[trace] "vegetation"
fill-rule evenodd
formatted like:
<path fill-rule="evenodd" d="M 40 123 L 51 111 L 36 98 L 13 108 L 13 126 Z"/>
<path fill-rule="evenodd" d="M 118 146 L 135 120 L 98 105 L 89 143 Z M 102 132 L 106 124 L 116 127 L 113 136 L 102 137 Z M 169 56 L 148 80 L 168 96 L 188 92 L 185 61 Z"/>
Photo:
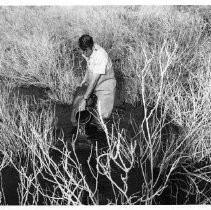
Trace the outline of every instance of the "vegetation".
<path fill-rule="evenodd" d="M 152 204 L 155 198 L 166 188 L 170 177 L 178 167 L 184 167 L 184 164 L 192 165 L 208 158 L 208 164 L 202 168 L 194 168 L 191 172 L 185 166 L 184 170 L 190 181 L 189 186 L 198 196 L 197 203 L 210 203 L 210 198 L 205 196 L 205 191 L 196 187 L 199 180 L 205 180 L 209 184 L 211 180 L 209 175 L 211 118 L 210 78 L 210 54 L 211 50 L 209 6 L 108 6 L 94 7 L 0 7 L 0 21 L 1 35 L 0 48 L 0 75 L 2 79 L 0 107 L 0 115 L 4 123 L 1 124 L 1 150 L 4 155 L 2 160 L 1 169 L 10 163 L 19 171 L 21 182 L 19 192 L 20 204 L 27 204 L 29 194 L 33 195 L 33 205 L 38 202 L 38 194 L 42 194 L 48 204 L 81 204 L 84 193 L 88 193 L 90 204 L 99 204 L 97 193 L 98 178 L 101 173 L 109 179 L 114 189 L 115 200 L 107 203 L 137 204 L 141 203 Z M 128 139 L 126 133 L 114 122 L 113 133 L 108 133 L 105 126 L 109 147 L 107 151 L 96 155 L 97 164 L 96 173 L 92 172 L 97 188 L 91 189 L 84 176 L 73 145 L 72 156 L 64 143 L 64 150 L 59 152 L 63 157 L 59 166 L 54 162 L 49 152 L 54 146 L 55 141 L 62 141 L 62 139 L 54 139 L 52 132 L 53 112 L 49 107 L 42 108 L 38 115 L 28 109 L 29 104 L 27 100 L 11 96 L 12 88 L 23 85 L 35 85 L 50 88 L 49 96 L 52 100 L 67 104 L 72 104 L 74 91 L 81 80 L 85 70 L 84 61 L 77 49 L 77 43 L 79 36 L 85 33 L 91 34 L 98 44 L 105 48 L 112 59 L 118 82 L 118 98 L 121 104 L 127 103 L 136 106 L 139 102 L 144 108 L 145 117 L 143 123 L 131 122 L 136 134 L 136 138 Z M 129 196 L 127 182 L 130 171 L 138 162 L 144 177 L 144 181 L 140 195 L 133 194 Z M 161 158 L 159 146 L 163 144 L 161 131 L 169 115 L 173 124 L 178 126 L 180 131 L 177 135 L 172 131 L 168 138 Z M 43 171 L 53 177 L 52 181 L 56 186 L 54 195 L 50 197 L 41 187 L 38 176 L 44 176 Z M 28 160 L 32 160 L 33 174 L 28 174 L 27 160 L 25 167 L 19 167 L 14 157 L 24 152 Z M 123 189 L 112 178 L 111 161 L 122 171 Z M 153 118 L 154 114 L 159 107 L 162 111 L 159 119 Z M 159 161 L 159 175 L 154 177 L 154 169 Z M 134 154 L 137 147 L 141 148 L 140 156 Z M 157 184 L 165 173 L 165 178 L 158 188 Z M 35 186 L 36 191 L 30 192 L 31 185 Z M 154 108 L 146 115 L 149 106 Z M 38 110 L 43 105 L 35 104 Z M 150 170 L 145 171 L 148 164 Z M 61 165 L 64 170 L 61 174 Z M 17 112 L 19 117 L 17 122 Z"/>

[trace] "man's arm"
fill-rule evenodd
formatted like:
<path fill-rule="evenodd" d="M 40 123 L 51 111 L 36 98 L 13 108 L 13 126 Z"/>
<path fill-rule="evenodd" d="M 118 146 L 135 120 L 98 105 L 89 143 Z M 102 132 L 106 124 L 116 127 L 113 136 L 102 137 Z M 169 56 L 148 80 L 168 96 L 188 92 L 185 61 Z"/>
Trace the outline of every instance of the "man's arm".
<path fill-rule="evenodd" d="M 95 64 L 92 68 L 92 73 L 93 73 L 91 81 L 89 83 L 89 87 L 88 85 L 87 90 L 85 94 L 84 93 L 84 98 L 86 99 L 90 98 L 89 97 L 92 93 L 95 88 L 97 83 L 99 80 L 101 76 L 101 75 L 106 73 L 107 57 L 102 53 L 100 53 L 95 59 Z"/>
<path fill-rule="evenodd" d="M 84 95 L 84 99 L 88 99 L 94 90 L 98 81 L 99 81 L 101 74 L 99 74 L 93 73 L 93 76 L 91 81 L 90 82 Z"/>
<path fill-rule="evenodd" d="M 87 82 L 88 76 L 88 71 L 86 69 L 85 74 L 85 75 L 81 83 L 80 82 L 80 87 L 85 83 Z"/>
<path fill-rule="evenodd" d="M 86 101 L 90 96 L 94 90 L 97 83 L 101 75 L 102 74 L 96 74 L 94 73 L 91 81 L 88 86 L 83 98 L 81 101 L 79 106 L 79 110 L 83 111 L 84 110 L 85 110 L 86 105 Z"/>

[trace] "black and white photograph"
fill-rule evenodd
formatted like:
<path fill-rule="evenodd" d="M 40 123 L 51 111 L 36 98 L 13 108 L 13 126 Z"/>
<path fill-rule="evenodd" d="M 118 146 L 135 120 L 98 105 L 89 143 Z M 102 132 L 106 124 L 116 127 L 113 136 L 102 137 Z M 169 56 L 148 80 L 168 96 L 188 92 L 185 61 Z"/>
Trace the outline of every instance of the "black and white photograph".
<path fill-rule="evenodd" d="M 80 5 L 76 2 L 72 5 L 59 4 L 51 5 L 34 5 L 0 4 L 0 206 L 38 206 L 43 205 L 62 206 L 135 205 L 211 205 L 211 5 L 181 5 L 153 5 L 136 4 L 98 5 Z"/>

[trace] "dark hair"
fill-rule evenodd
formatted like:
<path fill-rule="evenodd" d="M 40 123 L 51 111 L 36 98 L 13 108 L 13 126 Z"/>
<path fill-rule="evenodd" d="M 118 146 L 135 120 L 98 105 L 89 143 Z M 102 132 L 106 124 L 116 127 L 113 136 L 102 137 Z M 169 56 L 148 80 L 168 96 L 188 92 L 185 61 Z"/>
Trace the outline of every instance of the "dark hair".
<path fill-rule="evenodd" d="M 94 45 L 93 38 L 90 36 L 86 34 L 85 34 L 80 37 L 78 42 L 79 46 L 82 50 L 86 50 L 88 48 L 92 49 L 93 45 Z"/>

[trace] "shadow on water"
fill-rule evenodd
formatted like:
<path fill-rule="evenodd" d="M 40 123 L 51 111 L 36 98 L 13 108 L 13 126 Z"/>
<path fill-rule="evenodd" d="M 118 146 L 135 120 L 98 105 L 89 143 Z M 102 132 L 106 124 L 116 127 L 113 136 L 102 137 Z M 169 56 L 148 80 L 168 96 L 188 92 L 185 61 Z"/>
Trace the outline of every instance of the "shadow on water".
<path fill-rule="evenodd" d="M 182 168 L 178 168 L 169 179 L 168 186 L 161 194 L 154 199 L 154 204 L 194 204 L 198 202 L 196 194 L 188 192 L 190 180 L 185 174 L 186 174 Z M 2 203 L 10 205 L 18 205 L 19 203 L 17 190 L 20 184 L 20 179 L 19 174 L 15 168 L 11 166 L 7 166 L 1 170 L 1 174 L 0 184 L 4 192 L 4 198 L 2 198 Z M 55 128 L 55 132 L 56 136 L 63 136 L 65 141 L 71 140 L 72 134 L 72 129 L 73 127 L 70 120 L 71 116 L 72 106 L 61 104 L 54 102 L 51 107 L 55 110 L 55 117 L 56 121 Z M 116 116 L 116 120 L 121 116 L 124 120 L 120 123 L 120 127 L 130 131 L 128 134 L 131 138 L 135 135 L 135 131 L 130 119 L 135 118 L 140 121 L 143 117 L 144 110 L 140 107 L 133 108 L 129 105 L 125 105 L 122 107 L 116 107 L 114 111 L 114 119 Z M 88 166 L 87 160 L 90 155 L 90 148 L 89 142 L 87 148 L 87 140 L 82 139 L 82 145 L 76 149 L 77 156 L 82 168 L 84 174 L 90 187 L 94 189 L 93 185 L 94 181 L 93 177 Z M 136 164 L 129 173 L 128 184 L 128 194 L 129 196 L 135 193 L 139 196 L 143 195 L 142 190 L 144 179 L 143 175 L 140 169 L 140 165 Z M 99 175 L 98 185 L 99 204 L 107 204 L 109 200 L 115 202 L 114 197 L 114 191 L 109 180 L 104 175 Z M 34 86 L 23 86 L 14 90 L 14 93 L 20 96 L 28 96 L 32 97 L 36 100 L 48 100 L 48 88 L 42 88 Z M 52 177 L 44 172 L 44 175 L 38 175 L 38 179 L 43 189 L 49 189 L 49 196 L 51 196 L 55 186 L 49 181 Z M 114 181 L 120 185 L 123 185 L 121 178 L 122 172 L 116 165 L 111 162 L 112 174 Z M 60 151 L 51 149 L 50 153 L 54 161 L 58 164 L 61 160 L 62 156 Z M 42 195 L 39 195 L 38 202 L 37 204 L 50 204 L 43 199 Z M 89 164 L 94 168 L 96 167 L 96 159 L 92 156 Z M 89 204 L 89 196 L 84 193 L 84 197 L 83 204 Z M 28 166 L 28 174 L 32 173 L 33 167 L 29 161 Z M 168 139 L 168 134 L 169 130 L 167 127 L 163 135 L 164 139 Z M 204 182 L 199 185 L 207 189 L 209 188 L 207 183 Z M 159 168 L 154 167 L 154 176 L 159 173 Z M 33 196 L 29 197 L 28 204 L 33 204 Z M 162 185 L 162 178 L 166 178 L 164 174 L 159 180 Z M 24 162 L 24 157 L 20 157 L 20 162 Z M 178 132 L 177 127 L 174 127 L 176 133 Z M 145 170 L 149 170 L 147 163 Z M 157 113 L 156 118 L 159 118 L 159 113 Z M 32 186 L 31 190 L 32 192 L 35 190 Z M 137 203 L 141 205 L 141 202 Z M 33 99 L 32 104 L 33 106 Z"/>

